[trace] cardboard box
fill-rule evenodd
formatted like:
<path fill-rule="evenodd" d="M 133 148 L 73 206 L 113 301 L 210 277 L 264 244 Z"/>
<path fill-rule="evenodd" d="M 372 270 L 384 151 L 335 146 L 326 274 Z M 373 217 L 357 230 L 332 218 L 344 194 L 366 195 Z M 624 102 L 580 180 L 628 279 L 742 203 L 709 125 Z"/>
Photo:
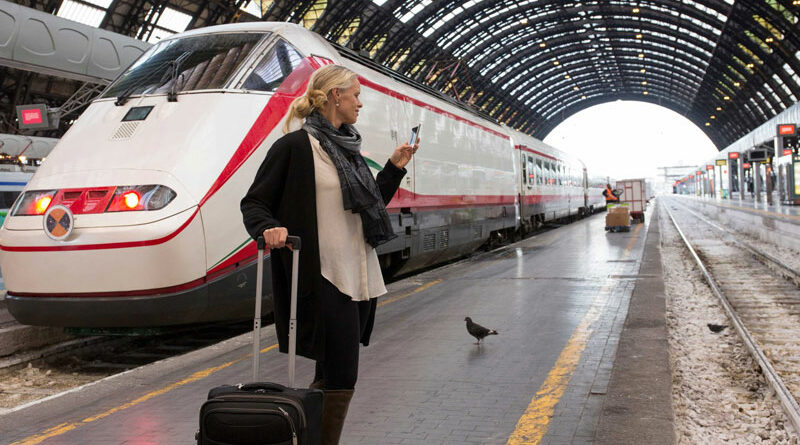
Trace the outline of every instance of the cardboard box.
<path fill-rule="evenodd" d="M 606 216 L 606 226 L 609 227 L 630 226 L 630 216 L 628 208 L 624 206 L 616 206 L 610 208 Z"/>

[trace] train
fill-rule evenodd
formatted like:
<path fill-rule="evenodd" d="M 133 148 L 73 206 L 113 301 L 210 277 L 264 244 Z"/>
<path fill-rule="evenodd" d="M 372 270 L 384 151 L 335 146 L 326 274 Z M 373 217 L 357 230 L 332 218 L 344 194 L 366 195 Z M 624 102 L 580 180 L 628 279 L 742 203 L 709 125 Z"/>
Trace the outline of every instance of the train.
<path fill-rule="evenodd" d="M 295 24 L 259 22 L 215 26 L 193 30 L 160 40 L 126 70 L 77 118 L 16 201 L 0 230 L 0 265 L 5 279 L 7 308 L 21 324 L 91 328 L 131 328 L 181 325 L 251 318 L 256 272 L 256 246 L 243 227 L 239 204 L 272 143 L 283 135 L 281 129 L 290 101 L 304 92 L 311 72 L 333 62 L 358 72 L 364 105 L 357 126 L 363 137 L 362 154 L 376 174 L 397 145 L 406 140 L 412 127 L 421 124 L 421 148 L 407 168 L 401 187 L 387 208 L 398 237 L 379 247 L 378 254 L 385 276 L 405 273 L 465 255 L 484 245 L 521 237 L 549 220 L 577 218 L 604 208 L 601 183 L 589 180 L 586 166 L 577 158 L 505 126 L 473 108 L 399 74 Z M 270 296 L 264 296 L 264 312 L 271 310 Z"/>

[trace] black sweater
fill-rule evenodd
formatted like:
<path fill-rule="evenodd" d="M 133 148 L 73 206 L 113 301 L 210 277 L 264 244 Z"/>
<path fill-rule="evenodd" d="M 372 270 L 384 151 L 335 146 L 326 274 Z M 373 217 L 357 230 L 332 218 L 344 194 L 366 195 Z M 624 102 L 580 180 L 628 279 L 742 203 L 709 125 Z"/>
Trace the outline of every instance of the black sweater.
<path fill-rule="evenodd" d="M 266 229 L 276 227 L 286 227 L 290 235 L 300 236 L 302 240 L 299 271 L 297 353 L 308 358 L 321 360 L 324 343 L 321 326 L 322 320 L 317 297 L 322 278 L 321 273 L 317 225 L 314 164 L 312 149 L 307 132 L 300 130 L 282 136 L 273 144 L 258 171 L 253 183 L 240 204 L 245 227 L 252 238 L 256 239 Z M 275 318 L 280 351 L 288 352 L 288 330 L 291 269 L 291 253 L 287 248 L 272 252 L 271 260 Z M 406 172 L 388 161 L 382 171 L 378 173 L 376 180 L 384 201 L 388 205 Z M 364 345 L 368 344 L 373 320 L 371 320 L 362 341 Z"/>

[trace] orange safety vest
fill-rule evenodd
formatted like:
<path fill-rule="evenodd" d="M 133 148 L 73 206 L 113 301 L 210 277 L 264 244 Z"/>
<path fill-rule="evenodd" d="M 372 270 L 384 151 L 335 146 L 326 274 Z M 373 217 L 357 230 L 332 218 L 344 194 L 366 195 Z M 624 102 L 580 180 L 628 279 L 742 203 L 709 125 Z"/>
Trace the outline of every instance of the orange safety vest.
<path fill-rule="evenodd" d="M 605 192 L 606 190 L 606 194 L 605 198 L 607 202 L 614 201 L 618 201 L 618 197 L 617 197 L 613 194 L 613 190 L 611 189 L 607 186 Z"/>

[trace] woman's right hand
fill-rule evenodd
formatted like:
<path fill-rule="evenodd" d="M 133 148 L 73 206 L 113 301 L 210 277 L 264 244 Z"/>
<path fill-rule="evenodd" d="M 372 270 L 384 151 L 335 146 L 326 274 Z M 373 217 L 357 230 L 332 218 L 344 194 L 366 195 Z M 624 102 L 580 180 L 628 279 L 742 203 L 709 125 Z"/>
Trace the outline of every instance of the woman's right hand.
<path fill-rule="evenodd" d="M 263 236 L 266 244 L 270 249 L 277 249 L 282 248 L 286 246 L 286 240 L 288 236 L 288 230 L 284 227 L 275 227 L 273 228 L 267 229 L 263 232 Z"/>

